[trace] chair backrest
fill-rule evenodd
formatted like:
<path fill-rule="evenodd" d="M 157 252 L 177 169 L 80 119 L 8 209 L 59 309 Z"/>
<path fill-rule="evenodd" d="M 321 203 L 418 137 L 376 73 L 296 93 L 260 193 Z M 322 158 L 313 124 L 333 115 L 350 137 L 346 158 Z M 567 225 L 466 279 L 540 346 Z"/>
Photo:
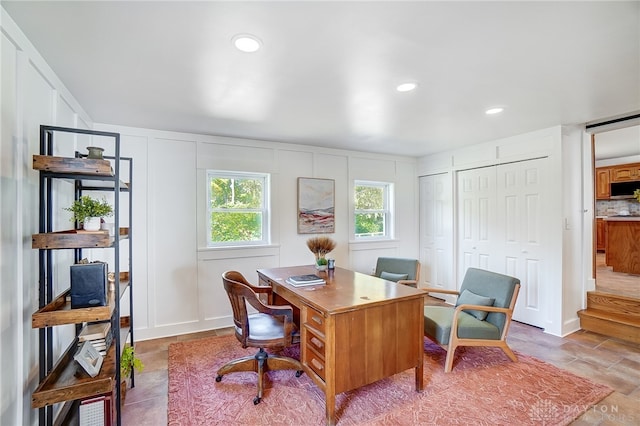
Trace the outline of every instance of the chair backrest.
<path fill-rule="evenodd" d="M 489 271 L 476 268 L 468 268 L 466 272 L 460 290 L 461 294 L 465 289 L 479 295 L 495 299 L 493 306 L 497 307 L 513 309 L 517 295 L 517 290 L 521 281 L 517 278 Z M 502 331 L 506 322 L 506 317 L 504 313 L 488 313 L 486 321 L 492 323 Z"/>
<path fill-rule="evenodd" d="M 243 347 L 282 348 L 291 345 L 294 338 L 299 336 L 295 333 L 297 329 L 293 321 L 293 308 L 288 305 L 268 305 L 261 301 L 258 294 L 263 293 L 271 293 L 271 287 L 252 286 L 238 271 L 227 271 L 222 274 L 223 284 L 232 306 L 236 337 L 241 343 Z M 251 314 L 247 310 L 247 303 L 253 307 L 257 312 Z"/>
<path fill-rule="evenodd" d="M 234 271 L 227 271 L 222 274 L 224 287 L 226 291 L 232 307 L 234 324 L 236 328 L 236 336 L 241 343 L 243 347 L 247 347 L 247 341 L 249 334 L 249 327 L 248 314 L 246 304 L 247 301 L 253 306 L 258 297 L 247 284 L 249 284 L 241 273 Z"/>
<path fill-rule="evenodd" d="M 383 257 L 378 257 L 375 272 L 375 277 L 381 277 L 382 273 L 385 272 L 389 274 L 405 274 L 408 276 L 402 279 L 413 280 L 419 280 L 419 261 L 415 259 L 405 258 Z"/>

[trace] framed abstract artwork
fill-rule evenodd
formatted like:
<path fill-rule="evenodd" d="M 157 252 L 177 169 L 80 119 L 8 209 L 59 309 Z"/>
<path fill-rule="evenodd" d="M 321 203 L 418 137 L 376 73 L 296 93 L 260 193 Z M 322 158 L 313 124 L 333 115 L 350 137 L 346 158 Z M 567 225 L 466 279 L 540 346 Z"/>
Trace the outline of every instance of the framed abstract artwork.
<path fill-rule="evenodd" d="M 298 177 L 298 234 L 335 233 L 335 181 L 332 179 L 321 179 Z"/>

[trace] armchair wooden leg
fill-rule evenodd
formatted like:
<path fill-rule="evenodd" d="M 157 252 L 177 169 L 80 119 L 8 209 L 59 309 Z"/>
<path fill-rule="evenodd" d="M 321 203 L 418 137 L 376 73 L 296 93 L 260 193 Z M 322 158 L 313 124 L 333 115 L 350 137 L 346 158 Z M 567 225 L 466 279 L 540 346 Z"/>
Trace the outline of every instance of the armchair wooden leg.
<path fill-rule="evenodd" d="M 501 348 L 506 355 L 514 362 L 516 362 L 518 361 L 517 357 L 507 344 L 505 343 Z"/>
<path fill-rule="evenodd" d="M 447 349 L 447 353 L 445 363 L 445 373 L 451 372 L 452 370 L 455 351 L 457 347 L 450 344 Z"/>

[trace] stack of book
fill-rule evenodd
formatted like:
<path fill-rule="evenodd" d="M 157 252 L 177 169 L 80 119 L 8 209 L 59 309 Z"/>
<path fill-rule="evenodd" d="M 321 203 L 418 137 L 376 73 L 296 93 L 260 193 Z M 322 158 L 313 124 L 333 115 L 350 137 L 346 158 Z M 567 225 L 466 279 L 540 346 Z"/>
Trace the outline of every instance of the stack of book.
<path fill-rule="evenodd" d="M 89 341 L 92 345 L 101 355 L 105 356 L 107 351 L 111 345 L 113 337 L 111 330 L 111 323 L 108 321 L 104 322 L 87 323 L 80 332 L 78 336 L 78 344 L 82 345 L 85 341 Z"/>
<path fill-rule="evenodd" d="M 326 281 L 322 278 L 314 274 L 308 274 L 306 275 L 292 276 L 287 279 L 286 282 L 291 285 L 297 287 L 304 286 L 317 285 L 321 285 L 326 284 Z"/>

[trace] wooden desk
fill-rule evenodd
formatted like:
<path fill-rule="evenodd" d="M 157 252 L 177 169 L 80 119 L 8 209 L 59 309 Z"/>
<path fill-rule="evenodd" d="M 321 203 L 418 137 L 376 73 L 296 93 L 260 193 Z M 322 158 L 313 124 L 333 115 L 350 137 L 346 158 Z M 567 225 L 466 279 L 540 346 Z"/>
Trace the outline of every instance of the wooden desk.
<path fill-rule="evenodd" d="M 335 395 L 369 384 L 411 368 L 415 368 L 416 392 L 423 389 L 423 320 L 424 291 L 337 267 L 334 272 L 317 272 L 312 265 L 258 270 L 260 285 L 271 285 L 276 296 L 275 304 L 283 300 L 299 309 L 301 337 L 301 362 L 305 371 L 324 392 L 326 400 L 326 424 L 335 425 Z M 284 282 L 289 276 L 314 273 L 326 279 L 327 285 L 303 287 L 295 287 Z"/>

